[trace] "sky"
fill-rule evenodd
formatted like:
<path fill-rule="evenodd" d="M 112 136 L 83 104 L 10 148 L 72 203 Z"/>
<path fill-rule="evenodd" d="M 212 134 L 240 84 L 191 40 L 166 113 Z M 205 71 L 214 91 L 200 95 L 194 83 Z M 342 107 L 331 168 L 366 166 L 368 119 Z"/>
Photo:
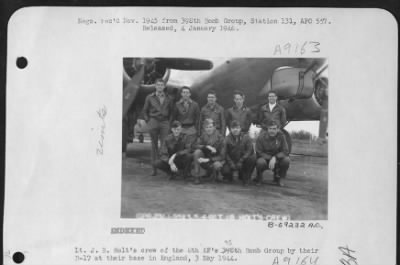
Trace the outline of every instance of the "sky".
<path fill-rule="evenodd" d="M 292 121 L 294 122 L 290 122 L 285 128 L 288 132 L 304 130 L 309 132 L 316 136 L 318 136 L 319 130 L 319 121 Z"/>

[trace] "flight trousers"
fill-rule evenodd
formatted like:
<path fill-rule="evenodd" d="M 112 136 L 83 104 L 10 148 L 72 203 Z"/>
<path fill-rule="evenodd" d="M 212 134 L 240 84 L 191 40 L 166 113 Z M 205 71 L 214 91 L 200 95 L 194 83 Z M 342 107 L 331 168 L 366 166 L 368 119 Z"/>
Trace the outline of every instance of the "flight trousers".
<path fill-rule="evenodd" d="M 256 158 L 255 154 L 253 154 L 243 161 L 241 168 L 237 169 L 236 168 L 232 168 L 226 161 L 221 171 L 222 175 L 229 180 L 233 180 L 233 176 L 234 171 L 238 171 L 238 175 L 239 179 L 241 179 L 243 183 L 247 183 L 250 180 L 251 176 L 256 164 Z"/>
<path fill-rule="evenodd" d="M 152 117 L 148 123 L 149 133 L 151 140 L 151 161 L 153 165 L 154 165 L 159 158 L 159 151 L 160 147 L 158 146 L 163 146 L 165 138 L 168 136 L 170 129 L 170 125 L 168 120 L 164 121 L 159 121 L 153 118 Z"/>
<path fill-rule="evenodd" d="M 173 161 L 176 166 L 178 169 L 178 174 L 180 174 L 185 178 L 189 176 L 193 158 L 193 155 L 189 154 L 183 154 L 181 155 L 176 155 L 174 161 Z M 161 160 L 157 160 L 154 165 L 154 167 L 159 169 L 165 172 L 170 175 L 171 175 L 175 174 L 171 171 L 170 166 L 167 161 Z"/>
<path fill-rule="evenodd" d="M 193 154 L 193 167 L 192 176 L 195 178 L 195 182 L 199 182 L 199 181 L 201 177 L 209 175 L 210 177 L 215 179 L 218 176 L 223 165 L 223 161 L 211 161 L 204 163 L 197 162 L 199 158 L 210 158 L 211 160 L 211 157 L 207 157 L 205 153 L 202 149 L 197 149 Z"/>
<path fill-rule="evenodd" d="M 274 180 L 277 180 L 281 178 L 285 178 L 287 173 L 287 171 L 290 165 L 290 158 L 286 156 L 286 157 L 279 159 L 277 159 L 277 161 L 273 170 L 274 176 Z M 265 170 L 269 169 L 269 160 L 263 159 L 265 158 L 259 157 L 261 158 L 258 158 L 256 163 L 257 175 L 256 181 L 260 183 L 262 180 L 262 175 Z"/>

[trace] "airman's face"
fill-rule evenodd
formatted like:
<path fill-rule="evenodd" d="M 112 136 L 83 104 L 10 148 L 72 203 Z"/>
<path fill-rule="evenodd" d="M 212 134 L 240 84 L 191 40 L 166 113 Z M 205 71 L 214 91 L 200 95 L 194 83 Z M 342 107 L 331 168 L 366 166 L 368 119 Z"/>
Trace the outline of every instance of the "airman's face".
<path fill-rule="evenodd" d="M 236 95 L 234 95 L 234 101 L 236 106 L 240 108 L 241 107 L 243 106 L 244 101 L 244 97 L 238 94 Z"/>
<path fill-rule="evenodd" d="M 235 136 L 236 136 L 240 135 L 241 129 L 241 127 L 239 126 L 235 127 L 232 127 L 231 129 L 231 133 Z"/>
<path fill-rule="evenodd" d="M 270 126 L 267 128 L 268 134 L 268 135 L 273 137 L 277 135 L 278 131 L 278 129 L 277 125 L 272 125 L 274 126 Z"/>
<path fill-rule="evenodd" d="M 191 93 L 188 89 L 184 89 L 181 91 L 181 95 L 184 100 L 188 100 L 190 98 L 191 94 Z"/>
<path fill-rule="evenodd" d="M 217 99 L 215 95 L 214 94 L 210 94 L 207 96 L 207 100 L 210 105 L 211 103 L 211 105 L 216 103 L 216 99 Z"/>
<path fill-rule="evenodd" d="M 177 137 L 181 134 L 182 128 L 183 127 L 179 126 L 175 128 L 173 128 L 171 129 L 174 136 Z"/>
<path fill-rule="evenodd" d="M 165 86 L 164 82 L 160 81 L 157 81 L 155 85 L 157 93 L 158 92 L 163 92 L 165 88 Z"/>
<path fill-rule="evenodd" d="M 270 93 L 268 96 L 268 100 L 270 104 L 275 104 L 277 100 L 277 96 L 273 93 Z"/>
<path fill-rule="evenodd" d="M 215 126 L 214 125 L 210 123 L 210 124 L 205 125 L 204 130 L 205 128 L 205 132 L 208 136 L 209 135 L 213 134 L 215 130 Z"/>

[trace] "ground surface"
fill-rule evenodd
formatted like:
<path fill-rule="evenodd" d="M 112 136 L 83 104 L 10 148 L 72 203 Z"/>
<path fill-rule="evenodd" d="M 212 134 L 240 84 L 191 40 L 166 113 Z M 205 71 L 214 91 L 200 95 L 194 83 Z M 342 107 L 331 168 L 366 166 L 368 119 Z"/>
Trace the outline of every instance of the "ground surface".
<path fill-rule="evenodd" d="M 122 164 L 122 193 L 121 218 L 134 218 L 139 213 L 192 214 L 235 214 L 290 215 L 291 220 L 320 220 L 327 219 L 327 211 L 328 185 L 326 147 L 320 149 L 313 143 L 310 149 L 306 143 L 294 144 L 296 152 L 306 155 L 291 155 L 291 163 L 287 177 L 284 181 L 285 187 L 279 187 L 272 184 L 272 173 L 268 170 L 264 176 L 263 185 L 259 186 L 251 185 L 245 188 L 238 182 L 232 184 L 207 182 L 200 185 L 194 185 L 192 180 L 185 181 L 181 179 L 169 181 L 167 175 L 159 171 L 158 176 L 150 176 L 151 171 L 150 162 L 150 144 L 145 142 L 141 144 L 137 143 L 129 144 L 128 148 L 127 157 Z"/>

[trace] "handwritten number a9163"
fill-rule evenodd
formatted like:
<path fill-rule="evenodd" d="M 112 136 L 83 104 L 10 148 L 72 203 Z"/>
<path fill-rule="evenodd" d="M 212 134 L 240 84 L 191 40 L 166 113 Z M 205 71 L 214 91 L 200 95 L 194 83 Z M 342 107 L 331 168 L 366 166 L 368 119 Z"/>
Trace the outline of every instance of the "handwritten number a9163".
<path fill-rule="evenodd" d="M 286 54 L 290 55 L 291 54 L 302 55 L 306 53 L 306 52 L 313 53 L 318 53 L 321 51 L 320 46 L 320 42 L 314 41 L 304 41 L 306 42 L 298 43 L 290 43 L 290 42 L 280 45 L 282 44 L 277 44 L 274 49 L 273 55 L 279 55 Z"/>

